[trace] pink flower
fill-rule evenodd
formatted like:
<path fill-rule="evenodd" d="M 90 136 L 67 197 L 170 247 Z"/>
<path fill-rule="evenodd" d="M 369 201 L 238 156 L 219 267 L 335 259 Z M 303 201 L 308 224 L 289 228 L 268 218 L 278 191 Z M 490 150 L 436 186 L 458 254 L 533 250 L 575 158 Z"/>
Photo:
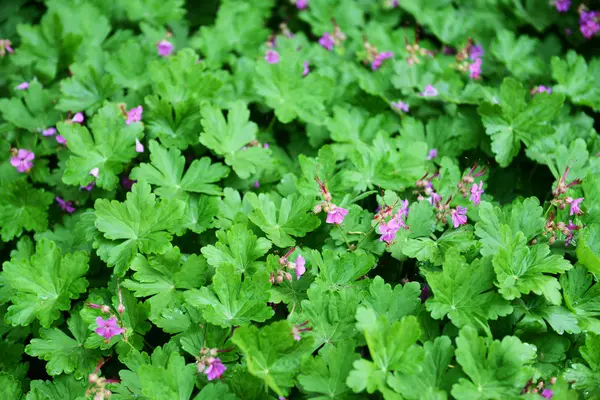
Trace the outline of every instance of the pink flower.
<path fill-rule="evenodd" d="M 27 90 L 29 87 L 29 83 L 27 82 L 22 82 L 22 83 L 18 85 L 13 89 L 18 90 Z"/>
<path fill-rule="evenodd" d="M 580 30 L 585 38 L 589 39 L 595 35 L 600 29 L 600 26 L 597 21 L 598 13 L 594 11 L 580 11 Z"/>
<path fill-rule="evenodd" d="M 16 156 L 11 157 L 10 162 L 12 166 L 16 168 L 19 173 L 28 172 L 33 166 L 33 161 L 35 157 L 34 153 L 30 151 L 23 149 L 19 149 Z"/>
<path fill-rule="evenodd" d="M 302 10 L 306 9 L 308 5 L 308 0 L 296 0 L 296 5 L 297 9 Z"/>
<path fill-rule="evenodd" d="M 481 194 L 483 194 L 484 193 L 482 180 L 481 182 L 480 180 L 479 187 L 475 182 L 473 185 L 470 190 L 471 194 L 470 198 L 470 202 L 471 200 L 475 206 L 479 205 L 481 200 Z"/>
<path fill-rule="evenodd" d="M 543 389 L 541 396 L 547 399 L 551 399 L 553 396 L 553 391 L 550 389 Z"/>
<path fill-rule="evenodd" d="M 566 237 L 565 240 L 565 247 L 568 246 L 573 239 L 574 237 L 573 233 L 578 230 L 581 229 L 581 226 L 576 225 L 570 220 L 569 219 L 569 223 L 566 228 L 568 232 L 564 232 Z"/>
<path fill-rule="evenodd" d="M 89 175 L 91 175 L 96 178 L 100 177 L 99 176 L 99 169 L 98 167 L 94 167 L 96 168 L 92 168 L 89 172 Z"/>
<path fill-rule="evenodd" d="M 401 219 L 402 218 L 408 217 L 409 207 L 409 202 L 408 200 L 404 200 L 402 201 L 401 202 L 400 208 L 398 211 L 398 215 Z"/>
<path fill-rule="evenodd" d="M 333 210 L 329 211 L 326 219 L 326 223 L 332 224 L 336 224 L 338 225 L 343 223 L 344 217 L 348 214 L 348 210 L 340 207 L 335 207 Z"/>
<path fill-rule="evenodd" d="M 381 236 L 379 241 L 384 241 L 389 244 L 395 239 L 397 231 L 399 230 L 400 226 L 396 218 L 392 218 L 389 222 L 382 222 L 378 227 L 378 232 Z"/>
<path fill-rule="evenodd" d="M 438 154 L 438 153 L 437 149 L 434 148 L 429 151 L 427 158 L 427 160 L 431 160 L 437 158 Z"/>
<path fill-rule="evenodd" d="M 470 47 L 469 52 L 469 57 L 471 60 L 475 60 L 479 58 L 483 57 L 484 53 L 483 48 L 481 45 L 474 45 Z"/>
<path fill-rule="evenodd" d="M 381 67 L 382 64 L 384 60 L 388 59 L 393 57 L 395 55 L 391 52 L 387 51 L 388 52 L 383 52 L 378 54 L 372 62 L 371 64 L 372 70 L 376 70 Z"/>
<path fill-rule="evenodd" d="M 89 185 L 84 186 L 80 186 L 80 189 L 85 190 L 89 192 L 95 187 L 95 181 L 93 181 L 88 184 Z"/>
<path fill-rule="evenodd" d="M 207 380 L 211 381 L 215 379 L 219 379 L 223 374 L 227 368 L 221 361 L 219 358 L 214 358 L 210 363 L 203 371 L 207 376 Z"/>
<path fill-rule="evenodd" d="M 469 77 L 472 79 L 480 79 L 482 59 L 481 58 L 477 58 L 473 63 L 469 65 Z"/>
<path fill-rule="evenodd" d="M 265 60 L 270 64 L 276 64 L 280 61 L 278 52 L 274 50 L 267 50 L 265 57 Z"/>
<path fill-rule="evenodd" d="M 76 210 L 74 206 L 73 205 L 72 201 L 66 201 L 61 198 L 57 196 L 55 199 L 56 201 L 59 205 L 62 210 L 67 212 L 71 214 Z"/>
<path fill-rule="evenodd" d="M 396 110 L 402 111 L 406 113 L 410 112 L 409 111 L 409 105 L 399 100 L 398 101 L 390 103 L 392 107 Z"/>
<path fill-rule="evenodd" d="M 335 44 L 335 42 L 332 36 L 327 32 L 325 32 L 318 42 L 320 45 L 329 51 L 333 50 L 333 48 Z"/>
<path fill-rule="evenodd" d="M 132 108 L 128 112 L 126 123 L 128 126 L 132 123 L 139 122 L 142 118 L 143 108 L 140 104 L 140 106 Z"/>
<path fill-rule="evenodd" d="M 303 66 L 303 76 L 307 76 L 310 72 L 309 63 L 309 61 L 304 61 Z"/>
<path fill-rule="evenodd" d="M 467 208 L 459 206 L 457 206 L 456 209 L 452 209 L 451 212 L 451 216 L 454 227 L 455 228 L 457 228 L 461 225 L 463 225 L 467 223 L 467 219 L 466 214 L 468 210 Z"/>
<path fill-rule="evenodd" d="M 84 117 L 83 113 L 79 112 L 75 114 L 71 120 L 72 122 L 76 123 L 80 123 L 80 124 L 84 122 Z"/>
<path fill-rule="evenodd" d="M 427 198 L 427 201 L 432 205 L 434 205 L 438 203 L 442 200 L 442 197 L 438 194 L 436 192 L 432 192 L 431 195 L 431 197 Z"/>
<path fill-rule="evenodd" d="M 426 97 L 434 97 L 438 95 L 438 93 L 437 89 L 432 86 L 433 85 L 427 84 L 423 92 L 420 93 L 421 96 Z"/>
<path fill-rule="evenodd" d="M 267 143 L 264 143 L 263 146 L 264 149 L 269 149 L 270 147 L 271 146 Z"/>
<path fill-rule="evenodd" d="M 158 55 L 162 57 L 168 57 L 172 52 L 174 48 L 174 45 L 170 42 L 166 40 L 161 40 L 157 45 L 157 47 Z"/>
<path fill-rule="evenodd" d="M 0 39 L 0 57 L 4 57 L 5 53 L 7 52 L 11 55 L 14 51 L 10 44 L 12 44 L 10 40 L 6 39 Z"/>
<path fill-rule="evenodd" d="M 105 320 L 100 316 L 96 318 L 96 323 L 98 328 L 93 331 L 107 340 L 109 340 L 113 337 L 123 333 L 125 330 L 117 325 L 117 320 L 114 316 L 106 320 Z"/>
<path fill-rule="evenodd" d="M 556 0 L 555 5 L 558 12 L 567 12 L 569 9 L 571 4 L 571 0 Z"/>
<path fill-rule="evenodd" d="M 583 196 L 582 198 L 573 199 L 569 197 L 569 198 L 566 199 L 566 202 L 570 204 L 570 210 L 569 215 L 571 216 L 574 214 L 580 215 L 583 213 L 580 208 L 580 203 L 584 200 Z"/>
<path fill-rule="evenodd" d="M 144 151 L 144 147 L 142 143 L 136 138 L 135 141 L 135 151 L 138 153 L 143 153 Z"/>
<path fill-rule="evenodd" d="M 59 144 L 64 145 L 66 144 L 66 139 L 61 135 L 57 135 L 55 138 L 55 139 Z"/>
<path fill-rule="evenodd" d="M 51 136 L 55 135 L 57 131 L 55 127 L 52 127 L 42 130 L 42 135 L 45 136 Z"/>
<path fill-rule="evenodd" d="M 305 262 L 306 264 L 306 262 L 302 255 L 298 255 L 298 256 L 295 261 L 295 271 L 297 279 L 301 279 L 300 278 L 306 271 Z"/>
<path fill-rule="evenodd" d="M 256 190 L 257 189 L 260 187 L 260 184 L 258 180 L 256 180 L 255 182 L 254 180 L 253 186 Z"/>
<path fill-rule="evenodd" d="M 550 94 L 552 93 L 552 89 L 551 87 L 547 87 L 542 85 L 539 85 L 537 88 L 537 93 L 546 93 Z"/>

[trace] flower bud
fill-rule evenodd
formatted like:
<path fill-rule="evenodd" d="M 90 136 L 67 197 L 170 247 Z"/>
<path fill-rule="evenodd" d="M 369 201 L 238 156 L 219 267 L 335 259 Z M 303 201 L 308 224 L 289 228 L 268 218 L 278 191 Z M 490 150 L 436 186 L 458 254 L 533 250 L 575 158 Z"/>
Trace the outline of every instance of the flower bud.
<path fill-rule="evenodd" d="M 313 213 L 316 214 L 320 213 L 322 210 L 322 204 L 320 204 L 316 205 L 313 209 Z"/>
<path fill-rule="evenodd" d="M 556 383 L 557 379 L 556 377 L 551 377 L 549 381 L 550 383 L 550 384 L 554 385 Z"/>
<path fill-rule="evenodd" d="M 98 380 L 98 375 L 94 373 L 93 373 L 88 376 L 88 381 L 92 384 L 96 383 Z"/>
<path fill-rule="evenodd" d="M 275 283 L 275 278 L 273 274 L 274 273 L 271 273 L 269 279 L 270 283 L 273 284 Z"/>
<path fill-rule="evenodd" d="M 288 272 L 286 272 L 285 275 L 285 279 L 289 280 L 287 281 L 292 281 L 292 275 Z"/>
<path fill-rule="evenodd" d="M 125 306 L 123 304 L 119 304 L 117 310 L 120 313 L 118 314 L 123 314 L 125 311 Z"/>
<path fill-rule="evenodd" d="M 110 307 L 106 305 L 102 305 L 104 306 L 101 306 L 101 312 L 104 313 L 110 313 Z"/>
<path fill-rule="evenodd" d="M 280 275 L 278 275 L 275 279 L 276 283 L 280 284 L 281 282 L 282 284 L 283 279 L 284 278 Z"/>

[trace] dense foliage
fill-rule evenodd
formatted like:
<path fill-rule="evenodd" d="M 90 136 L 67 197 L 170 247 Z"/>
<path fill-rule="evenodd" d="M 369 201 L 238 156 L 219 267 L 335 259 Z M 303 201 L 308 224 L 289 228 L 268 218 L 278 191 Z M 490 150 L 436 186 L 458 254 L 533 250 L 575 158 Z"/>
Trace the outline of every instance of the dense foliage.
<path fill-rule="evenodd" d="M 600 58 L 593 54 L 600 18 L 593 5 L 573 0 L 230 0 L 214 1 L 150 0 L 4 0 L 0 2 L 0 300 L 0 398 L 17 400 L 112 399 L 200 400 L 325 399 L 600 399 L 600 141 L 594 125 L 600 105 Z"/>

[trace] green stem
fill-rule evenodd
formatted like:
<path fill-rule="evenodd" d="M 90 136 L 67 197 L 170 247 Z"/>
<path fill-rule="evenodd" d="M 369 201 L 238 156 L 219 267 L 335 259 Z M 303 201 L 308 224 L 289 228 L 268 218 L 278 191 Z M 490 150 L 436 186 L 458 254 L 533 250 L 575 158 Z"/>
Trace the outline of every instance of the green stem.
<path fill-rule="evenodd" d="M 351 249 L 351 247 L 343 230 L 339 224 L 335 224 L 338 228 L 340 231 L 349 250 Z"/>
<path fill-rule="evenodd" d="M 380 223 L 380 221 L 378 221 L 376 225 L 371 228 L 363 237 L 364 238 L 361 238 L 357 244 L 356 243 L 355 249 L 359 247 L 359 246 L 362 242 L 365 239 L 375 230 Z"/>

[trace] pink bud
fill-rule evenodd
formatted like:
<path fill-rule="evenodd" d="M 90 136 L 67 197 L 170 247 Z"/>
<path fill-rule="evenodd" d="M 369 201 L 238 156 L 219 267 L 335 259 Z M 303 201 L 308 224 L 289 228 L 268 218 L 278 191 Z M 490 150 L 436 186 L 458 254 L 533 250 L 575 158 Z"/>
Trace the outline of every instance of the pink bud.
<path fill-rule="evenodd" d="M 123 314 L 125 311 L 125 306 L 123 304 L 119 304 L 117 310 L 120 313 L 118 314 Z"/>

